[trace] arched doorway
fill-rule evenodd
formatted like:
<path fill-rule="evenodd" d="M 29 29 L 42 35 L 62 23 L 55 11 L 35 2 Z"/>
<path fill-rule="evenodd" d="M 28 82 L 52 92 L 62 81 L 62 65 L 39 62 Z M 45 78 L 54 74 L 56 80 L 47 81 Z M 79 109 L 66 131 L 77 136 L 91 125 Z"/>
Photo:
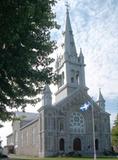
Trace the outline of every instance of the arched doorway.
<path fill-rule="evenodd" d="M 64 139 L 62 137 L 59 142 L 59 147 L 60 151 L 64 151 Z"/>
<path fill-rule="evenodd" d="M 99 148 L 99 143 L 98 139 L 95 139 L 95 147 L 97 151 Z"/>
<path fill-rule="evenodd" d="M 75 138 L 73 142 L 73 150 L 76 151 L 80 151 L 81 149 L 81 140 L 79 138 Z"/>

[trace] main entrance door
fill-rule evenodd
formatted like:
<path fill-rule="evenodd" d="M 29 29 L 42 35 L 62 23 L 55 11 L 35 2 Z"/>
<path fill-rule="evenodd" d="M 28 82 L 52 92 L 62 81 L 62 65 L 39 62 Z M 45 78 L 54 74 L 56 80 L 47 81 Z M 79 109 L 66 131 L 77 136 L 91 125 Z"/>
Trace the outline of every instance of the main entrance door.
<path fill-rule="evenodd" d="M 73 150 L 76 151 L 80 151 L 81 149 L 81 140 L 79 138 L 75 138 L 73 142 Z"/>

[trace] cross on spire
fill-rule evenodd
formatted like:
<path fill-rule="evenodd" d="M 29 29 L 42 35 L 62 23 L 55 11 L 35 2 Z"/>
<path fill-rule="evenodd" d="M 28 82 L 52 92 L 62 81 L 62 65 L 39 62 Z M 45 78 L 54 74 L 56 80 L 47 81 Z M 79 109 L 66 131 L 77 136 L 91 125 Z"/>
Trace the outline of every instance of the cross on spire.
<path fill-rule="evenodd" d="M 70 6 L 67 0 L 65 5 L 67 10 L 67 12 L 68 12 L 70 8 Z"/>

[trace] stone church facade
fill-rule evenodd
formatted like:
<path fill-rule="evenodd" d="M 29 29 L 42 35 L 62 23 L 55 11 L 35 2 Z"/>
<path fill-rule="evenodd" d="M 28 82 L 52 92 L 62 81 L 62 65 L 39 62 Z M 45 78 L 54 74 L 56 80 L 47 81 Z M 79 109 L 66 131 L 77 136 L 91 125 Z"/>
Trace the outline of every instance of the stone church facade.
<path fill-rule="evenodd" d="M 83 155 L 89 155 L 93 154 L 93 147 L 94 149 L 93 140 L 93 116 L 94 115 L 95 146 L 97 154 L 103 154 L 104 150 L 111 150 L 110 124 L 110 114 L 105 111 L 105 101 L 102 95 L 101 91 L 99 91 L 99 97 L 97 102 L 94 102 L 91 97 L 87 94 L 88 89 L 85 82 L 85 68 L 84 57 L 81 48 L 79 56 L 77 54 L 72 30 L 70 21 L 69 12 L 67 8 L 66 17 L 66 25 L 64 35 L 64 42 L 62 46 L 63 52 L 57 57 L 56 64 L 56 72 L 60 75 L 58 83 L 58 89 L 55 95 L 56 99 L 56 103 L 52 105 L 52 94 L 50 89 L 48 85 L 45 85 L 41 100 L 42 104 L 37 113 L 16 112 L 16 117 L 20 117 L 20 120 L 14 121 L 12 125 L 13 129 L 13 133 L 7 137 L 8 145 L 14 145 L 15 150 L 16 154 L 23 155 L 29 155 L 43 157 L 57 155 L 62 153 L 77 152 Z M 82 106 L 86 106 L 88 104 L 88 108 L 82 111 L 80 110 Z M 92 110 L 93 108 L 93 114 L 92 116 Z"/>

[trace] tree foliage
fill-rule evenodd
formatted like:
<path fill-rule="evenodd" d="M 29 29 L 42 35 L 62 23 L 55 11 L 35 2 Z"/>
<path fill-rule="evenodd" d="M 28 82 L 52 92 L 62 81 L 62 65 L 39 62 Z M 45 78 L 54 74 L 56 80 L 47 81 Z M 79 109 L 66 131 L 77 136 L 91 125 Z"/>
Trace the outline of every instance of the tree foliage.
<path fill-rule="evenodd" d="M 112 143 L 114 146 L 118 146 L 118 113 L 114 122 L 114 125 L 112 129 Z"/>
<path fill-rule="evenodd" d="M 53 81 L 55 76 L 53 72 L 51 67 L 49 66 L 53 59 L 49 57 L 55 48 L 55 42 L 51 40 L 50 35 L 50 30 L 58 27 L 54 19 L 56 15 L 52 11 L 52 7 L 57 2 L 54 0 L 1 0 L 0 3 L 0 120 L 4 121 L 10 118 L 12 114 L 7 110 L 8 106 L 10 109 L 17 108 L 20 106 L 25 107 L 27 103 L 34 104 L 38 101 L 34 98 L 41 90 L 43 83 L 49 83 Z"/>

